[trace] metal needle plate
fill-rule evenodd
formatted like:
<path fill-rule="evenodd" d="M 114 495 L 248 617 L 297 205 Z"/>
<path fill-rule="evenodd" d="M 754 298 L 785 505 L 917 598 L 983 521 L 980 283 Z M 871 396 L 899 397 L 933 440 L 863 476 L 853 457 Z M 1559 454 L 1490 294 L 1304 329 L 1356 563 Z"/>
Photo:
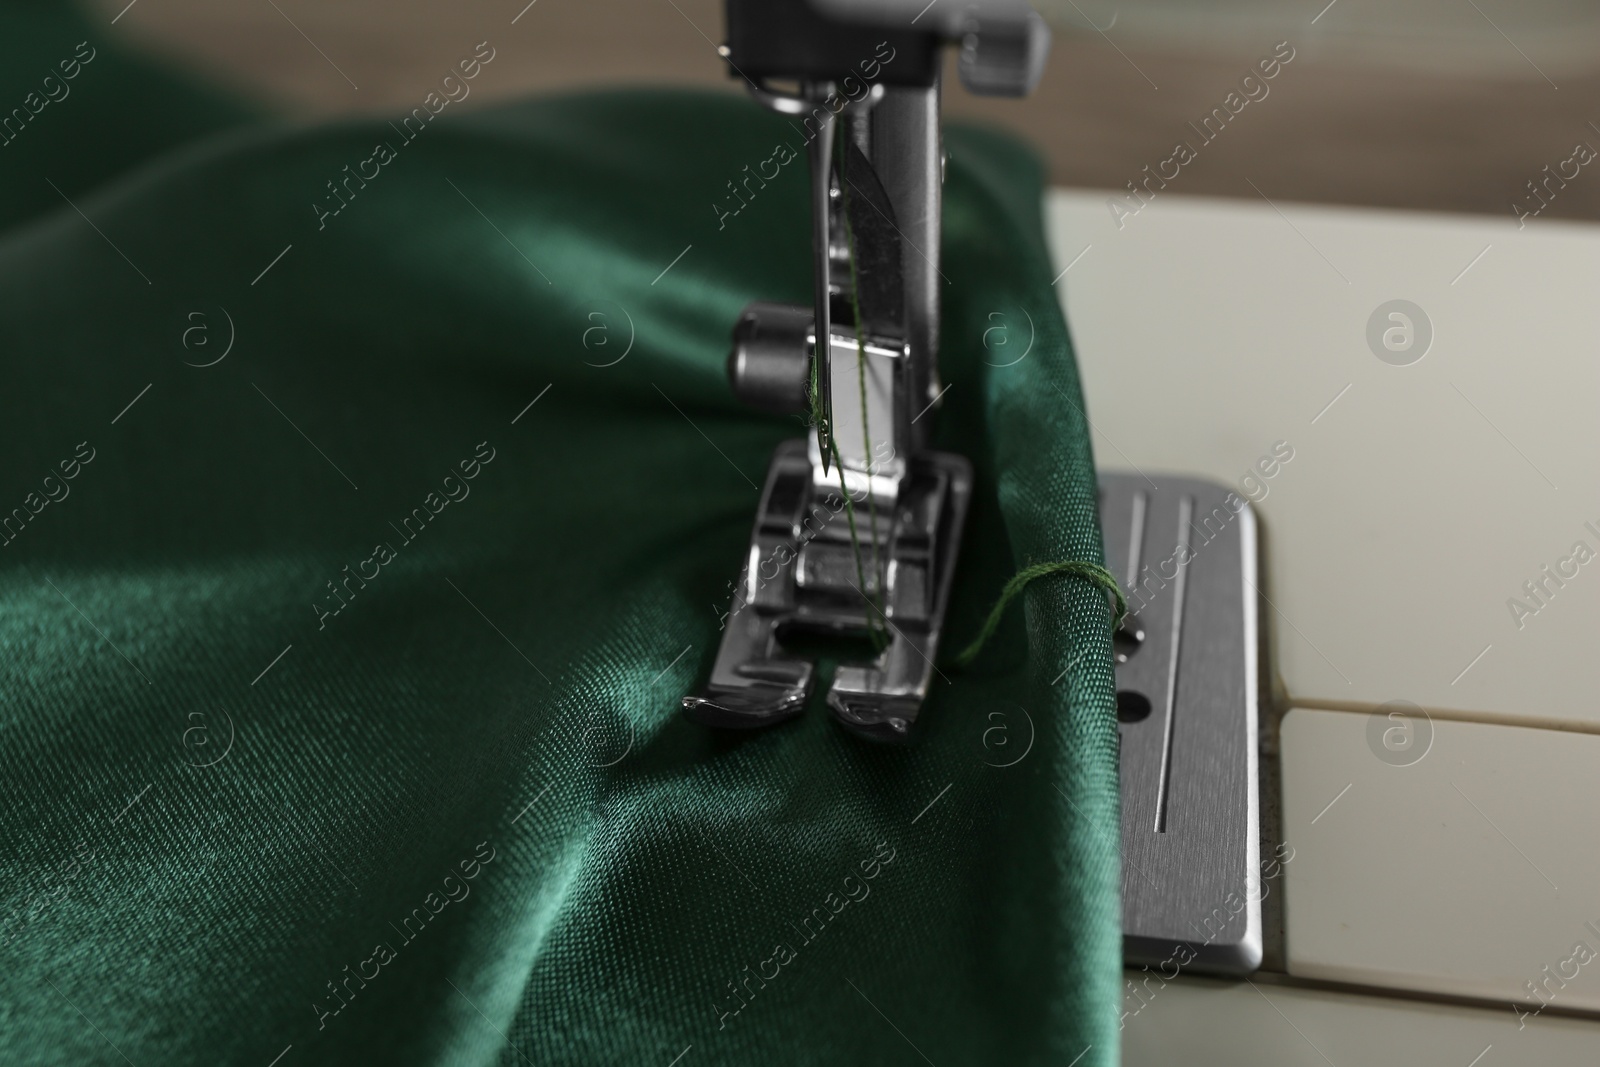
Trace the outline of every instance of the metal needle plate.
<path fill-rule="evenodd" d="M 1185 478 L 1101 473 L 1098 481 L 1107 563 L 1129 596 L 1130 614 L 1115 637 L 1121 767 L 1124 953 L 1129 964 L 1240 974 L 1256 970 L 1262 957 L 1257 732 L 1257 543 L 1254 513 L 1247 502 L 1223 485 Z"/>

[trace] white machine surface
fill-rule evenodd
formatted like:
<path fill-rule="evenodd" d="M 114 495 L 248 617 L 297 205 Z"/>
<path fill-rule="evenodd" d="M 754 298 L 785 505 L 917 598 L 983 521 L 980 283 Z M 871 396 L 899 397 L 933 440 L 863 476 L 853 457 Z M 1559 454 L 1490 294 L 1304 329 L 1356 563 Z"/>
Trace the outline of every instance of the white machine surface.
<path fill-rule="evenodd" d="M 1600 358 L 1600 226 L 1450 216 L 1159 195 L 1136 212 L 1110 210 L 1106 193 L 1055 190 L 1047 203 L 1050 236 L 1102 468 L 1213 477 L 1255 502 L 1262 531 L 1263 617 L 1272 708 L 1263 712 L 1263 742 L 1281 761 L 1280 839 L 1293 854 L 1282 873 L 1284 975 L 1252 986 L 1181 976 L 1125 1023 L 1126 1063 L 1433 1063 L 1482 1065 L 1590 1061 L 1600 1055 L 1600 737 L 1600 631 Z"/>
<path fill-rule="evenodd" d="M 1600 1045 L 1600 1027 L 1593 1023 L 1549 1015 L 1518 1030 L 1518 1020 L 1505 1011 L 1288 987 L 1259 980 L 1238 983 L 1187 977 L 1159 992 L 1138 1014 L 1126 1017 L 1122 1034 L 1125 1065 L 1176 1067 L 1428 1067 L 1555 1067 L 1593 1064 Z"/>

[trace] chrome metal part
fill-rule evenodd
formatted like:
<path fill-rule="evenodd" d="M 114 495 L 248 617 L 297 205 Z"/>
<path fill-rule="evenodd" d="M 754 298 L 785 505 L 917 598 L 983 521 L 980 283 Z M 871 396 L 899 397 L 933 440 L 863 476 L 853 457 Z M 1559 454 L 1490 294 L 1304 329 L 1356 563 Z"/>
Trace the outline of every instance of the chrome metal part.
<path fill-rule="evenodd" d="M 727 0 L 728 42 L 720 51 L 758 100 L 791 118 L 809 145 L 814 299 L 810 308 L 758 302 L 747 307 L 737 327 L 728 369 L 736 394 L 761 409 L 787 414 L 811 405 L 818 415 L 809 437 L 782 444 L 773 459 L 711 678 L 705 690 L 682 700 L 687 714 L 709 725 L 739 728 L 777 723 L 801 711 L 814 686 L 815 664 L 785 647 L 785 640 L 805 631 L 874 638 L 873 649 L 836 667 L 827 702 L 844 727 L 874 740 L 906 741 L 927 696 L 973 480 L 966 459 L 927 449 L 938 385 L 940 190 L 943 174 L 938 53 L 944 43 L 960 45 L 962 78 L 979 91 L 1020 94 L 1036 82 L 1049 34 L 1024 0 L 969 0 L 953 14 L 926 14 L 894 0 Z"/>
<path fill-rule="evenodd" d="M 881 572 L 868 557 L 858 565 L 842 494 L 819 488 L 813 478 L 815 438 L 786 441 L 774 456 L 719 651 L 706 690 L 684 699 L 685 709 L 701 722 L 720 727 L 749 728 L 781 722 L 802 711 L 814 685 L 814 664 L 785 650 L 783 642 L 793 629 L 860 637 L 879 627 L 890 633 L 886 648 L 868 663 L 839 666 L 826 700 L 841 724 L 873 740 L 899 742 L 909 738 L 932 679 L 961 529 L 971 492 L 971 468 L 962 457 L 930 452 L 913 457 L 900 487 L 897 506 L 878 517 Z M 870 521 L 864 503 L 855 504 L 856 522 Z"/>
<path fill-rule="evenodd" d="M 1258 736 L 1257 542 L 1255 516 L 1249 504 L 1225 486 L 1187 478 L 1101 473 L 1098 486 L 1108 565 L 1128 593 L 1130 613 L 1115 636 L 1121 766 L 1124 952 L 1127 963 L 1234 974 L 1249 974 L 1260 965 L 1262 950 Z"/>
<path fill-rule="evenodd" d="M 809 388 L 808 366 L 813 318 L 807 309 L 786 304 L 755 302 L 745 308 L 734 331 L 727 372 L 735 395 L 750 406 L 775 414 L 800 414 L 806 410 Z"/>

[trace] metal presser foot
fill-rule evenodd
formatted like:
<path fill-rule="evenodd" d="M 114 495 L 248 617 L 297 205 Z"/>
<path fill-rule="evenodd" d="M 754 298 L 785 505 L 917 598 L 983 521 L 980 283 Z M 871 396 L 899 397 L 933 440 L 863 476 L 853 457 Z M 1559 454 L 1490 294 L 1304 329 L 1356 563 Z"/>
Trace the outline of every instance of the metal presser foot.
<path fill-rule="evenodd" d="M 745 308 L 735 329 L 728 370 L 736 396 L 776 414 L 815 414 L 809 436 L 780 444 L 771 463 L 717 657 L 706 689 L 682 700 L 687 715 L 709 726 L 748 728 L 780 723 L 802 711 L 814 687 L 815 664 L 785 645 L 806 632 L 872 639 L 877 653 L 837 667 L 827 702 L 842 725 L 874 741 L 908 740 L 930 686 L 972 484 L 971 465 L 962 457 L 927 448 L 941 388 L 938 377 L 940 208 L 943 159 L 939 129 L 941 44 L 959 41 L 961 79 L 973 92 L 1021 96 L 1037 82 L 1048 47 L 1048 31 L 1024 0 L 988 0 L 940 9 L 900 0 L 727 0 L 728 40 L 721 53 L 759 100 L 785 115 L 808 144 L 813 230 L 814 306 L 757 302 Z"/>

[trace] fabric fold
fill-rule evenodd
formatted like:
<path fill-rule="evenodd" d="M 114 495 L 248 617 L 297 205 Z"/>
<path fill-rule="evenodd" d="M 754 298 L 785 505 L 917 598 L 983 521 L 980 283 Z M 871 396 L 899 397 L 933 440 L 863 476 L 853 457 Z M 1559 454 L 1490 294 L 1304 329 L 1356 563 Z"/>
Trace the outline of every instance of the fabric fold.
<path fill-rule="evenodd" d="M 716 212 L 727 181 L 795 136 L 783 121 L 732 95 L 632 91 L 581 95 L 441 116 L 329 217 L 316 210 L 350 164 L 403 135 L 381 120 L 236 132 L 146 161 L 0 233 L 0 352 L 5 360 L 0 485 L 0 1059 L 8 1063 L 515 1063 L 780 1063 L 1115 1064 L 1120 947 L 1113 689 L 1106 598 L 1086 582 L 1037 581 L 972 669 L 937 680 L 919 743 L 901 751 L 861 744 L 815 706 L 793 724 L 753 736 L 711 734 L 682 718 L 676 704 L 707 673 L 771 449 L 804 427 L 741 409 L 722 374 L 730 327 L 749 299 L 810 300 L 804 170 L 787 167 L 734 219 Z M 1025 148 L 987 131 L 949 132 L 940 446 L 972 457 L 979 479 L 944 645 L 959 648 L 1016 567 L 1049 558 L 1100 560 L 1092 451 L 1039 218 L 1042 173 Z M 7 189 L 43 179 L 25 168 L 7 174 Z"/>

